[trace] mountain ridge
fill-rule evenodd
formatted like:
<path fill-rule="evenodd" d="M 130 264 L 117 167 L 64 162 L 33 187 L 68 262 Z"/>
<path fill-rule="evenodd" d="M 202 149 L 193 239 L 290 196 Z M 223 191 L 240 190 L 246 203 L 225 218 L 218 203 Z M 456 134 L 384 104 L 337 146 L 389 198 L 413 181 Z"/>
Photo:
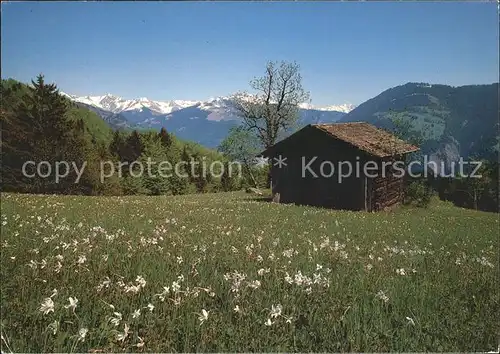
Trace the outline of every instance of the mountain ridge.
<path fill-rule="evenodd" d="M 364 121 L 385 129 L 394 129 L 392 118 L 396 118 L 409 122 L 413 129 L 422 134 L 424 139 L 421 148 L 423 154 L 429 155 L 430 159 L 437 162 L 443 162 L 445 166 L 450 166 L 451 162 L 456 161 L 461 157 L 465 159 L 475 157 L 496 160 L 498 156 L 500 139 L 498 119 L 499 109 L 499 83 L 476 85 L 453 86 L 418 82 L 408 82 L 408 83 L 390 88 L 363 103 L 341 118 L 340 122 Z"/>
<path fill-rule="evenodd" d="M 493 159 L 498 152 L 500 139 L 498 135 L 498 83 L 479 85 L 452 86 L 448 85 L 422 82 L 410 82 L 387 89 L 356 107 L 345 104 L 343 108 L 347 113 L 318 107 L 305 103 L 300 105 L 300 116 L 296 128 L 313 123 L 324 123 L 362 121 L 368 122 L 385 129 L 394 129 L 391 117 L 397 117 L 409 121 L 415 130 L 421 132 L 424 137 L 422 152 L 438 162 L 443 161 L 446 166 L 462 157 L 478 156 Z M 184 139 L 194 141 L 211 148 L 216 147 L 224 138 L 230 128 L 242 122 L 231 107 L 231 96 L 222 96 L 203 101 L 191 101 L 173 100 L 160 103 L 144 98 L 126 101 L 117 96 L 108 94 L 101 96 L 84 96 L 83 100 L 73 96 L 73 100 L 94 102 L 98 100 L 98 105 L 114 110 L 114 112 L 88 104 L 89 109 L 97 113 L 114 128 L 157 129 L 163 127 Z M 113 106 L 112 102 L 122 102 L 121 107 L 118 103 Z"/>
<path fill-rule="evenodd" d="M 61 91 L 61 94 L 76 102 L 84 103 L 90 105 L 115 113 L 120 113 L 124 111 L 140 109 L 144 107 L 150 109 L 155 112 L 161 114 L 168 114 L 176 110 L 193 106 L 199 105 L 203 106 L 218 101 L 228 101 L 239 94 L 234 94 L 227 96 L 219 96 L 205 100 L 173 100 L 161 101 L 148 99 L 147 97 L 142 97 L 134 99 L 125 99 L 119 96 L 109 93 L 99 96 L 82 96 L 72 95 Z M 318 107 L 309 103 L 303 103 L 298 106 L 303 109 L 308 109 L 324 111 L 336 111 L 344 113 L 348 113 L 356 107 L 354 104 L 348 103 Z"/>
<path fill-rule="evenodd" d="M 252 95 L 239 93 L 229 96 L 218 96 L 205 101 L 174 100 L 170 101 L 154 101 L 144 97 L 132 100 L 126 100 L 108 93 L 101 96 L 83 96 L 79 97 L 62 92 L 61 94 L 70 99 L 81 107 L 85 107 L 99 115 L 114 129 L 159 129 L 164 128 L 183 139 L 194 141 L 211 148 L 217 147 L 227 135 L 231 127 L 241 124 L 241 119 L 235 110 L 233 104 L 233 98 L 238 97 L 252 100 Z M 335 108 L 348 111 L 354 107 L 351 103 L 337 106 L 321 107 L 315 107 L 309 104 L 303 104 L 299 110 L 298 126 L 302 126 L 312 123 L 328 123 L 338 121 L 346 112 L 333 110 Z"/>

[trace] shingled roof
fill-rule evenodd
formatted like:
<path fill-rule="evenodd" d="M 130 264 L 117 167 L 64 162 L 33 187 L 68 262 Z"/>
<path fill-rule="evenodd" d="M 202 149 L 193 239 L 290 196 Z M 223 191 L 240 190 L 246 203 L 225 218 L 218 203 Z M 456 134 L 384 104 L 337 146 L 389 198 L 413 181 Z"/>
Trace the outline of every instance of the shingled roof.
<path fill-rule="evenodd" d="M 385 157 L 393 155 L 399 155 L 417 151 L 419 148 L 400 139 L 385 130 L 378 128 L 368 123 L 362 122 L 354 122 L 350 123 L 316 124 L 312 126 L 323 131 L 333 137 L 346 142 L 374 156 L 381 157 Z"/>
<path fill-rule="evenodd" d="M 385 157 L 393 155 L 401 155 L 417 151 L 420 149 L 416 146 L 408 143 L 396 137 L 392 134 L 382 129 L 380 129 L 368 123 L 362 122 L 352 122 L 348 123 L 314 124 L 309 125 L 327 134 L 333 138 L 341 140 L 373 156 L 380 157 Z"/>

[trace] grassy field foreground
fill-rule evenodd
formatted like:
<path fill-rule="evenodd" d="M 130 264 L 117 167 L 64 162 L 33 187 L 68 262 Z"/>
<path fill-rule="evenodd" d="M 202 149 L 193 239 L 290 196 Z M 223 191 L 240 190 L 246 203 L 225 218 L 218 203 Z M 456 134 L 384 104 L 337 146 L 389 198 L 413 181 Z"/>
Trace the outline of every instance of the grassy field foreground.
<path fill-rule="evenodd" d="M 329 351 L 489 351 L 498 348 L 500 310 L 498 294 L 498 215 L 460 209 L 437 201 L 428 210 L 403 208 L 392 213 L 343 212 L 262 202 L 240 193 L 227 193 L 170 197 L 101 197 L 2 195 L 1 215 L 1 327 L 3 352 L 158 351 L 162 352 L 227 351 Z"/>

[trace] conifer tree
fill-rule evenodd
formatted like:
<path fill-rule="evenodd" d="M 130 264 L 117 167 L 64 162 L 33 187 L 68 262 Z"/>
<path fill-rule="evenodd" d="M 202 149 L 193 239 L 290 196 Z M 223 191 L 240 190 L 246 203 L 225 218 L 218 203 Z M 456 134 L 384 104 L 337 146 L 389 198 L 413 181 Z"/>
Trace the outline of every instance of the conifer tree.
<path fill-rule="evenodd" d="M 164 147 L 167 149 L 169 149 L 171 147 L 172 143 L 172 138 L 169 133 L 168 133 L 164 127 L 162 127 L 159 134 L 160 139 L 163 147 Z"/>
<path fill-rule="evenodd" d="M 158 134 L 150 133 L 145 133 L 143 136 L 143 152 L 139 160 L 140 160 L 147 170 L 144 171 L 142 178 L 144 187 L 148 190 L 148 194 L 153 195 L 159 195 L 166 194 L 169 190 L 169 179 L 166 172 L 160 169 L 160 163 L 161 163 L 167 160 L 167 156 L 166 151 Z"/>
<path fill-rule="evenodd" d="M 126 162 L 127 161 L 130 163 L 136 160 L 140 157 L 143 152 L 144 147 L 141 140 L 140 135 L 137 130 L 134 130 L 129 136 L 126 141 L 126 150 L 124 158 Z"/>
<path fill-rule="evenodd" d="M 114 130 L 113 137 L 111 141 L 109 149 L 111 154 L 116 157 L 119 161 L 124 161 L 125 157 L 125 144 L 126 146 L 125 138 L 122 132 L 118 130 Z"/>
<path fill-rule="evenodd" d="M 189 176 L 187 172 L 187 167 L 182 157 L 187 158 L 187 152 L 184 145 L 182 152 L 180 151 L 180 147 L 173 143 L 167 153 L 168 161 L 172 164 L 173 170 L 169 179 L 170 191 L 173 195 L 179 195 L 187 193 L 189 184 Z"/>
<path fill-rule="evenodd" d="M 33 137 L 28 147 L 31 151 L 32 160 L 38 163 L 42 161 L 48 162 L 51 166 L 55 166 L 55 162 L 64 161 L 69 163 L 81 153 L 81 140 L 75 142 L 74 135 L 75 124 L 67 119 L 67 107 L 66 100 L 59 93 L 55 84 L 45 84 L 44 76 L 40 74 L 29 88 L 29 92 L 24 95 L 20 109 L 20 123 L 29 126 L 27 133 Z M 69 186 L 65 183 L 69 178 L 56 184 L 53 174 L 46 178 L 35 175 L 30 182 L 33 192 L 42 193 L 63 192 Z"/>
<path fill-rule="evenodd" d="M 33 136 L 30 134 L 31 128 L 27 122 L 20 119 L 18 114 L 21 94 L 21 84 L 16 84 L 9 88 L 2 82 L 0 95 L 1 99 L 0 117 L 1 131 L 0 141 L 1 155 L 1 185 L 3 191 L 10 191 L 29 192 L 30 180 L 22 175 L 22 166 L 25 161 L 31 160 L 32 146 Z"/>

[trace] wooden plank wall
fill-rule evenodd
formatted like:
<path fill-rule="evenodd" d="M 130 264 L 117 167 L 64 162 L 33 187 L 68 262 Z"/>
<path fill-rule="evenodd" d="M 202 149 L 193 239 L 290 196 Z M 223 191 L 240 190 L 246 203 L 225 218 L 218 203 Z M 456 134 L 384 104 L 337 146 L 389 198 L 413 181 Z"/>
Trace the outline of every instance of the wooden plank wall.
<path fill-rule="evenodd" d="M 389 208 L 402 202 L 403 194 L 403 178 L 395 176 L 392 169 L 387 169 L 385 177 L 381 174 L 372 180 L 372 210 L 377 211 Z"/>

